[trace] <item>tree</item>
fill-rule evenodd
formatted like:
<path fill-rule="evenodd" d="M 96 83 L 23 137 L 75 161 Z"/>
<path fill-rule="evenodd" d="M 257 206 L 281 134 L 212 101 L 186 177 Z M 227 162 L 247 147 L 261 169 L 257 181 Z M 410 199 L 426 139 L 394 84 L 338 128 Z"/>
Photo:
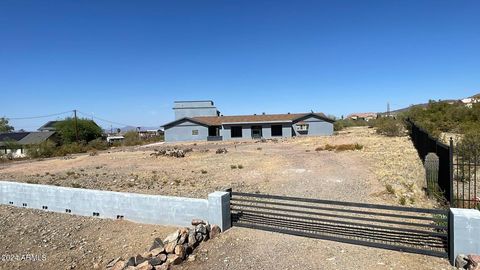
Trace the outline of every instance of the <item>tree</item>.
<path fill-rule="evenodd" d="M 14 127 L 9 125 L 9 122 L 7 118 L 2 117 L 1 119 L 0 117 L 0 133 L 9 132 L 13 131 L 14 129 Z"/>
<path fill-rule="evenodd" d="M 94 121 L 87 119 L 77 119 L 78 136 L 78 140 L 81 141 L 88 142 L 101 137 L 102 135 L 102 130 Z M 55 126 L 56 131 L 58 132 L 62 140 L 65 144 L 71 143 L 76 141 L 76 133 L 75 118 L 66 118 L 65 120 L 57 122 Z"/>

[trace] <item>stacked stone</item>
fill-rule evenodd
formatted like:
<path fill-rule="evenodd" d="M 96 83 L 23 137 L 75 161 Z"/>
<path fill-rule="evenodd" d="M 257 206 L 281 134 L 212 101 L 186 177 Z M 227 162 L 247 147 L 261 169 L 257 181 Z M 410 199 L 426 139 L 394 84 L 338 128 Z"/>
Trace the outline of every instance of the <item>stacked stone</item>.
<path fill-rule="evenodd" d="M 148 251 L 143 254 L 131 257 L 127 260 L 120 258 L 112 260 L 107 266 L 108 270 L 169 270 L 171 265 L 177 265 L 181 263 L 185 260 L 195 260 L 195 255 L 192 254 L 194 249 L 202 242 L 216 237 L 222 230 L 216 225 L 211 225 L 207 222 L 196 219 L 192 221 L 193 228 L 182 228 L 177 230 L 168 236 L 162 241 L 160 238 L 156 238 Z"/>

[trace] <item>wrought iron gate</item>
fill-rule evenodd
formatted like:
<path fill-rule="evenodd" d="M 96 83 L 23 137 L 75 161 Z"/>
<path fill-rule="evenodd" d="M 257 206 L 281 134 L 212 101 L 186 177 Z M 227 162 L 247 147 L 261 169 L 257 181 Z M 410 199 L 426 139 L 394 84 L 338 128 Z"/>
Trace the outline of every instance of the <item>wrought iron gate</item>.
<path fill-rule="evenodd" d="M 416 208 L 337 201 L 248 193 L 232 192 L 231 205 L 232 225 L 236 226 L 295 235 L 342 242 L 392 250 L 442 257 L 448 257 L 448 210 Z"/>

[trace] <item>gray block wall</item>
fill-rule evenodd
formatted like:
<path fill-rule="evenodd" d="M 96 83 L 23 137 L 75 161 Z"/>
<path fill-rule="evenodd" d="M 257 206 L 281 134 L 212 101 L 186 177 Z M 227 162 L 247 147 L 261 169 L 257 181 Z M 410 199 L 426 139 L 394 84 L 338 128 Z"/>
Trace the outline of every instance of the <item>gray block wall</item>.
<path fill-rule="evenodd" d="M 229 215 L 229 202 L 224 202 L 225 198 L 223 192 L 215 193 L 207 199 L 200 199 L 118 192 L 82 189 L 12 182 L 0 181 L 0 203 L 20 207 L 40 209 L 67 214 L 68 209 L 70 214 L 86 216 L 95 216 L 94 213 L 98 213 L 100 218 L 117 219 L 117 216 L 123 216 L 123 219 L 141 223 L 180 226 L 189 226 L 194 218 L 207 220 L 214 224 L 211 220 L 223 223 L 218 225 L 224 230 L 230 228 L 229 224 L 223 222 L 225 215 Z"/>
<path fill-rule="evenodd" d="M 208 136 L 208 127 L 204 126 L 186 120 L 176 125 L 164 129 L 165 142 L 192 141 L 197 141 L 202 140 L 206 141 Z M 198 135 L 192 135 L 192 130 L 198 130 Z"/>
<path fill-rule="evenodd" d="M 328 136 L 333 135 L 334 131 L 334 127 L 333 123 L 327 122 L 323 120 L 313 117 L 299 121 L 305 123 L 309 125 L 308 132 L 307 134 L 302 134 L 297 131 L 297 123 L 293 124 L 293 129 L 295 133 L 296 136 Z"/>
<path fill-rule="evenodd" d="M 239 140 L 252 139 L 251 128 L 253 126 L 262 126 L 262 137 L 267 139 L 276 138 L 288 137 L 292 137 L 291 124 L 287 123 L 274 123 L 270 124 L 253 124 L 231 125 L 224 125 L 221 131 L 221 135 L 223 138 L 223 140 Z M 231 138 L 231 126 L 242 126 L 242 138 Z M 282 125 L 282 136 L 271 136 L 271 125 Z"/>
<path fill-rule="evenodd" d="M 453 265 L 456 257 L 460 254 L 468 255 L 471 254 L 480 254 L 480 211 L 473 209 L 465 209 L 451 208 L 449 217 L 450 221 L 449 235 L 450 239 L 450 245 L 449 249 L 450 257 L 450 261 Z"/>
<path fill-rule="evenodd" d="M 176 101 L 174 104 L 175 119 L 178 120 L 186 117 L 207 116 L 217 116 L 217 109 L 214 105 L 212 101 Z"/>

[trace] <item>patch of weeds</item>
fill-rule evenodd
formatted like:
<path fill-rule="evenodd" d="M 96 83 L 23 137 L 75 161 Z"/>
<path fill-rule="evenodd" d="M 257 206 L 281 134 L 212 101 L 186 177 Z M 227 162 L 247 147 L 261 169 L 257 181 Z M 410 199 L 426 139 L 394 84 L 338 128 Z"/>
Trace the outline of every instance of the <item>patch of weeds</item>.
<path fill-rule="evenodd" d="M 317 151 L 334 151 L 338 152 L 347 151 L 358 151 L 363 149 L 364 147 L 363 145 L 356 143 L 354 144 L 347 144 L 333 145 L 327 144 L 323 147 L 318 147 L 314 150 Z"/>
<path fill-rule="evenodd" d="M 95 167 L 95 169 L 101 169 L 102 167 L 103 166 L 99 166 Z"/>
<path fill-rule="evenodd" d="M 305 152 L 310 152 L 310 150 L 305 150 Z"/>
<path fill-rule="evenodd" d="M 230 165 L 230 168 L 233 169 L 237 169 L 237 165 Z"/>
<path fill-rule="evenodd" d="M 46 174 L 47 176 L 51 174 L 49 172 L 45 172 L 45 176 Z"/>
<path fill-rule="evenodd" d="M 319 147 L 315 148 L 315 151 L 320 152 L 318 151 L 322 151 L 325 149 L 322 147 Z"/>
<path fill-rule="evenodd" d="M 41 175 L 38 173 L 36 173 L 35 176 L 38 177 Z"/>
<path fill-rule="evenodd" d="M 26 182 L 30 184 L 37 184 L 40 183 L 36 180 L 27 180 Z"/>
<path fill-rule="evenodd" d="M 84 169 L 80 169 L 81 172 L 84 172 Z"/>
<path fill-rule="evenodd" d="M 399 203 L 402 205 L 406 205 L 407 203 L 407 198 L 405 196 L 401 196 L 403 197 L 400 197 Z"/>
<path fill-rule="evenodd" d="M 386 187 L 387 192 L 391 194 L 395 194 L 395 190 L 393 186 L 391 184 L 387 184 Z"/>
<path fill-rule="evenodd" d="M 241 164 L 239 164 L 238 167 L 238 169 L 243 169 L 245 167 Z"/>
<path fill-rule="evenodd" d="M 153 169 L 152 174 L 156 174 L 157 172 L 158 171 L 154 170 Z"/>
<path fill-rule="evenodd" d="M 206 170 L 202 169 L 201 172 L 203 174 L 207 174 L 208 172 Z"/>
<path fill-rule="evenodd" d="M 175 179 L 174 182 L 177 186 L 182 182 L 178 179 Z"/>
<path fill-rule="evenodd" d="M 71 186 L 71 187 L 76 188 L 81 188 L 84 187 L 80 184 L 76 183 L 72 183 Z"/>
<path fill-rule="evenodd" d="M 415 204 L 416 201 L 414 197 L 410 197 L 410 202 L 411 204 Z"/>
<path fill-rule="evenodd" d="M 67 176 L 70 176 L 75 175 L 75 172 L 73 171 L 68 171 L 66 172 Z"/>
<path fill-rule="evenodd" d="M 107 175 L 106 171 L 105 173 L 104 171 L 103 175 Z"/>
<path fill-rule="evenodd" d="M 127 186 L 131 188 L 132 186 L 133 188 L 135 184 L 133 182 L 129 182 L 128 181 Z"/>
<path fill-rule="evenodd" d="M 262 149 L 262 147 L 259 147 L 255 150 L 261 151 Z"/>

